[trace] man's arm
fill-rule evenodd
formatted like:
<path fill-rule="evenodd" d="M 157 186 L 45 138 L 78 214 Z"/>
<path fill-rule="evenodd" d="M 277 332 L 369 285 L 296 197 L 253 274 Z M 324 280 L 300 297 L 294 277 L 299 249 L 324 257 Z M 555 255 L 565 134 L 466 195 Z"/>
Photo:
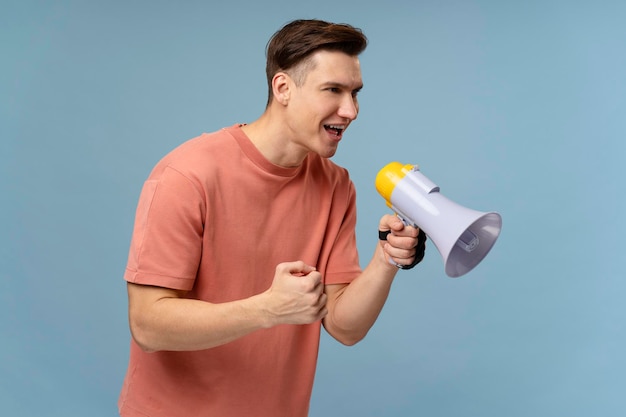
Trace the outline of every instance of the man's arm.
<path fill-rule="evenodd" d="M 149 352 L 163 350 L 183 351 L 207 349 L 225 344 L 262 328 L 267 328 L 280 324 L 307 324 L 321 319 L 327 314 L 326 299 L 320 273 L 310 266 L 298 261 L 278 264 L 272 285 L 267 291 L 243 300 L 217 304 L 186 298 L 184 292 L 165 288 L 128 283 L 129 311 L 129 323 L 133 338 L 142 349 Z"/>
<path fill-rule="evenodd" d="M 396 216 L 386 215 L 380 220 L 379 231 L 392 230 L 386 240 L 378 243 L 372 260 L 359 276 L 349 284 L 326 285 L 325 290 L 328 297 L 328 313 L 323 322 L 326 329 L 334 338 L 346 345 L 352 345 L 363 339 L 378 317 L 387 299 L 394 278 L 398 270 L 397 266 L 393 265 L 390 260 L 399 265 L 410 265 L 415 258 L 415 248 L 417 244 L 418 229 L 407 227 Z"/>

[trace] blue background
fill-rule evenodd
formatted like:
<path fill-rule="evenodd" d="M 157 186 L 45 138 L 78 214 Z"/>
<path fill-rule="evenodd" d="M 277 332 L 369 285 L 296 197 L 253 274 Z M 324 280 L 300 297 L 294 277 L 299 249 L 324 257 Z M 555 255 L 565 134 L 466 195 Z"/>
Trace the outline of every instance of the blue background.
<path fill-rule="evenodd" d="M 358 243 L 363 264 L 369 260 L 375 244 L 378 218 L 388 210 L 372 185 L 377 171 L 391 160 L 417 164 L 452 199 L 473 209 L 499 211 L 505 220 L 502 235 L 484 262 L 463 278 L 448 279 L 433 245 L 420 268 L 399 274 L 384 312 L 364 342 L 349 349 L 324 336 L 310 416 L 624 416 L 626 386 L 623 249 L 626 235 L 623 161 L 626 155 L 626 3 L 619 1 L 333 1 L 146 1 L 25 1 L 1 1 L 0 50 L 0 408 L 5 416 L 116 416 L 116 401 L 129 356 L 125 285 L 122 280 L 138 194 L 152 166 L 170 149 L 195 135 L 259 117 L 265 104 L 264 49 L 270 34 L 293 18 L 319 18 L 361 26 L 371 43 L 361 58 L 365 88 L 360 96 L 361 113 L 344 138 L 334 161 L 349 169 L 358 191 Z"/>

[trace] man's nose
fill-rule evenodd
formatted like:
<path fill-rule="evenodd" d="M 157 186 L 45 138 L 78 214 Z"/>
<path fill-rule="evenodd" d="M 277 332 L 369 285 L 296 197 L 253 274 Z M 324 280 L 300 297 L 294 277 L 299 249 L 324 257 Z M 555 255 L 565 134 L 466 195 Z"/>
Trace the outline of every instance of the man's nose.
<path fill-rule="evenodd" d="M 340 117 L 348 119 L 351 121 L 356 119 L 358 114 L 359 109 L 357 99 L 351 95 L 342 100 L 338 113 Z"/>

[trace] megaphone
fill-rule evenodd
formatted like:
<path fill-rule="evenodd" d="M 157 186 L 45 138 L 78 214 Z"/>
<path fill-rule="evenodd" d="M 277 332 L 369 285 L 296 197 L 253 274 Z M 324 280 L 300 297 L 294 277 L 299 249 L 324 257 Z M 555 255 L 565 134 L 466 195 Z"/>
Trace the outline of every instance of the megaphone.
<path fill-rule="evenodd" d="M 420 172 L 419 168 L 410 164 L 404 165 L 393 161 L 380 170 L 376 178 L 376 189 L 405 224 L 416 226 L 423 230 L 433 242 L 442 256 L 446 274 L 450 277 L 459 277 L 467 273 L 477 266 L 489 252 L 495 243 L 500 233 L 502 224 L 501 216 L 495 212 L 481 212 L 464 207 L 448 199 L 440 193 L 440 188 Z"/>

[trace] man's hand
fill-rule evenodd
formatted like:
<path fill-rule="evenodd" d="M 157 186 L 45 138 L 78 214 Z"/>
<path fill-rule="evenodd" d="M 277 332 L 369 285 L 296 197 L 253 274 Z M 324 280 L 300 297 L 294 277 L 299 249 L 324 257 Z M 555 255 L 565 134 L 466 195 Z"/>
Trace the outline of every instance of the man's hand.
<path fill-rule="evenodd" d="M 418 241 L 418 236 L 425 240 L 425 234 L 421 233 L 419 229 L 411 226 L 406 226 L 397 216 L 391 215 L 386 215 L 381 218 L 379 225 L 379 231 L 384 233 L 387 232 L 385 239 L 380 241 L 386 259 L 389 264 L 399 267 L 408 266 L 412 265 L 416 259 L 416 254 L 423 257 L 423 253 L 419 254 L 416 253 L 416 247 L 424 242 Z"/>
<path fill-rule="evenodd" d="M 301 261 L 281 263 L 277 266 L 272 285 L 267 291 L 268 302 L 266 307 L 271 317 L 272 324 L 308 324 L 324 318 L 328 312 L 326 307 L 327 297 L 325 293 L 321 274 L 312 266 L 307 265 Z"/>

